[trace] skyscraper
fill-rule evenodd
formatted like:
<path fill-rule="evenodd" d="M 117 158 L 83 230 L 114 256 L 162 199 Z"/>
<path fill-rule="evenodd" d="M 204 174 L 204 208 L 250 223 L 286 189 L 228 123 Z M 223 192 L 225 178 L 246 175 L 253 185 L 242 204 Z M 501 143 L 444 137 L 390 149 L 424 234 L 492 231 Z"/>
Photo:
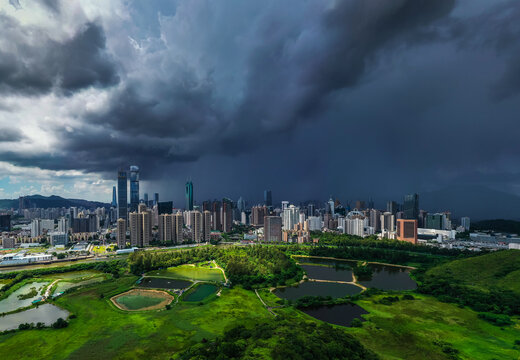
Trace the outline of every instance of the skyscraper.
<path fill-rule="evenodd" d="M 130 167 L 130 211 L 134 212 L 137 211 L 138 206 L 139 202 L 139 167 L 134 165 Z"/>
<path fill-rule="evenodd" d="M 191 180 L 186 182 L 185 188 L 186 206 L 186 210 L 191 211 L 193 210 L 193 203 L 194 205 L 193 196 L 193 184 Z"/>
<path fill-rule="evenodd" d="M 128 205 L 127 190 L 127 172 L 121 169 L 118 172 L 118 218 L 122 219 L 127 220 L 127 210 Z"/>
<path fill-rule="evenodd" d="M 113 186 L 113 197 L 111 205 L 113 207 L 117 207 L 117 203 L 116 190 L 116 186 Z"/>
<path fill-rule="evenodd" d="M 282 239 L 282 218 L 278 216 L 264 216 L 264 241 L 269 242 L 280 242 Z"/>
<path fill-rule="evenodd" d="M 159 201 L 159 193 L 155 193 L 154 196 L 154 204 L 152 205 L 157 205 L 157 204 Z"/>
<path fill-rule="evenodd" d="M 232 228 L 233 220 L 233 215 L 232 211 L 233 205 L 232 201 L 229 199 L 225 198 L 222 200 L 221 215 L 222 231 L 225 232 L 230 232 Z"/>
<path fill-rule="evenodd" d="M 203 212 L 202 217 L 202 240 L 206 242 L 210 241 L 211 229 L 211 212 L 207 210 Z"/>
<path fill-rule="evenodd" d="M 148 206 L 149 205 L 148 202 L 148 193 L 144 193 L 143 199 L 145 204 Z"/>
<path fill-rule="evenodd" d="M 270 190 L 264 190 L 264 204 L 268 207 L 272 206 L 272 191 Z"/>
<path fill-rule="evenodd" d="M 469 231 L 470 229 L 470 218 L 468 217 L 462 217 L 461 220 L 461 226 L 464 227 L 465 231 Z"/>
<path fill-rule="evenodd" d="M 237 202 L 237 208 L 240 213 L 243 213 L 241 212 L 245 211 L 246 207 L 244 199 L 241 197 L 240 196 Z"/>
<path fill-rule="evenodd" d="M 415 193 L 413 194 L 405 195 L 403 207 L 404 217 L 406 219 L 413 219 L 417 220 L 418 219 L 419 211 L 419 195 Z"/>
<path fill-rule="evenodd" d="M 396 214 L 398 210 L 398 206 L 396 202 L 394 201 L 391 201 L 387 202 L 387 212 L 389 212 L 395 215 Z"/>
<path fill-rule="evenodd" d="M 197 210 L 193 211 L 190 211 L 190 223 L 192 235 L 192 240 L 196 243 L 197 243 L 201 242 L 202 236 L 202 214 Z"/>

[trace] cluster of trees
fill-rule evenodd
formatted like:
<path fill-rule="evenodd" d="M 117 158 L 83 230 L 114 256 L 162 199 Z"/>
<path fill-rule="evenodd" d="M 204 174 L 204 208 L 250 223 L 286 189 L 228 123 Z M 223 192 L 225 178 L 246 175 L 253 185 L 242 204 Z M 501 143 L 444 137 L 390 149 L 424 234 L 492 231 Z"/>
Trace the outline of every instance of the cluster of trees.
<path fill-rule="evenodd" d="M 39 322 L 35 324 L 33 323 L 23 323 L 18 326 L 18 330 L 19 330 L 42 329 L 46 327 L 44 323 L 43 322 Z M 64 328 L 68 326 L 68 322 L 62 318 L 58 318 L 56 322 L 54 322 L 51 326 L 52 328 L 57 329 Z"/>
<path fill-rule="evenodd" d="M 128 259 L 131 272 L 138 275 L 151 270 L 189 263 L 216 260 L 225 270 L 227 276 L 232 284 L 239 284 L 247 288 L 282 285 L 296 281 L 302 278 L 303 270 L 288 256 L 282 251 L 274 246 L 257 246 L 220 248 L 212 247 L 197 248 L 183 251 L 145 252 L 136 252 L 130 255 Z"/>
<path fill-rule="evenodd" d="M 223 336 L 211 341 L 203 340 L 202 342 L 191 347 L 179 355 L 178 359 L 206 359 L 210 360 L 229 359 L 249 359 L 258 358 L 258 354 L 264 354 L 275 360 L 306 359 L 364 359 L 369 360 L 378 359 L 377 355 L 367 349 L 351 335 L 328 324 L 319 324 L 297 320 L 278 319 L 256 324 L 252 327 L 240 325 L 226 332 Z"/>
<path fill-rule="evenodd" d="M 359 280 L 369 280 L 372 278 L 373 270 L 370 266 L 357 263 L 356 265 L 352 267 L 353 272 L 358 279 Z"/>
<path fill-rule="evenodd" d="M 510 290 L 497 287 L 491 287 L 486 290 L 480 289 L 466 284 L 456 279 L 448 272 L 440 274 L 423 274 L 420 278 L 420 282 L 417 291 L 421 293 L 433 295 L 439 300 L 445 302 L 456 303 L 462 306 L 468 306 L 479 312 L 489 312 L 499 314 L 516 315 L 520 314 L 520 297 L 514 292 Z"/>

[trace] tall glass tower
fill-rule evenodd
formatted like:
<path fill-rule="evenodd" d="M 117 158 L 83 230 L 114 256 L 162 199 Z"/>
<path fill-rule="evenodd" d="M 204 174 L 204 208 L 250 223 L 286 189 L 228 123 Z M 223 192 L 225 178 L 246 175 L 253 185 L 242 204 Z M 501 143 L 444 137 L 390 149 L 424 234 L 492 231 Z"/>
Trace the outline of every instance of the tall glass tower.
<path fill-rule="evenodd" d="M 128 204 L 127 191 L 127 174 L 125 170 L 120 169 L 118 172 L 118 190 L 117 188 L 118 196 L 118 218 L 123 218 L 121 219 L 127 220 L 127 208 Z"/>
<path fill-rule="evenodd" d="M 193 196 L 193 184 L 191 180 L 186 182 L 185 190 L 186 204 L 186 210 L 190 210 L 189 211 L 193 210 L 193 203 L 194 205 Z"/>
<path fill-rule="evenodd" d="M 130 211 L 132 212 L 136 212 L 138 208 L 139 202 L 139 167 L 134 165 L 135 166 L 130 166 Z"/>
<path fill-rule="evenodd" d="M 264 190 L 264 203 L 267 207 L 271 207 L 272 205 L 272 194 L 271 190 Z"/>
<path fill-rule="evenodd" d="M 117 203 L 116 190 L 116 186 L 113 186 L 113 197 L 111 205 L 113 207 L 117 207 Z"/>

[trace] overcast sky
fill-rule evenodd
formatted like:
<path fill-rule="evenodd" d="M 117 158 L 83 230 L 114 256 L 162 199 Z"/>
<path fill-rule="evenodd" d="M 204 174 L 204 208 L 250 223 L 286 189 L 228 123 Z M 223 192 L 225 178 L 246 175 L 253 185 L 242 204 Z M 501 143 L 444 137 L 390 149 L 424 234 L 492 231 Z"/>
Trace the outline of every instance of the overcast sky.
<path fill-rule="evenodd" d="M 477 184 L 520 195 L 520 1 L 478 0 L 403 0 L 123 1 L 0 0 L 0 199 L 38 193 L 110 201 L 118 166 L 140 165 L 143 192 L 156 192 L 182 206 L 186 178 L 193 179 L 196 200 L 242 196 L 252 202 L 260 201 L 264 188 L 272 188 L 274 201 L 324 199 L 331 195 L 343 201 L 371 197 L 381 202 L 410 193 L 439 189 L 454 184 Z"/>

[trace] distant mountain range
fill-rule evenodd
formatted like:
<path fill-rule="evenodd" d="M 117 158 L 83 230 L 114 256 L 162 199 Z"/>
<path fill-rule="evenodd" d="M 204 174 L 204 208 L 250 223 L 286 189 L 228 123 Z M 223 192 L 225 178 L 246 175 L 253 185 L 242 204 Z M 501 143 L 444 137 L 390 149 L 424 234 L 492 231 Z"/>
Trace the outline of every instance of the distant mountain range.
<path fill-rule="evenodd" d="M 441 190 L 419 194 L 419 202 L 420 208 L 430 212 L 451 211 L 454 218 L 468 216 L 473 220 L 496 219 L 511 219 L 516 220 L 520 219 L 520 197 L 515 195 L 475 185 L 465 186 L 456 185 Z"/>
<path fill-rule="evenodd" d="M 68 199 L 58 196 L 53 196 L 31 195 L 29 196 L 24 196 L 24 208 L 38 208 L 81 207 L 88 208 L 107 207 L 111 204 L 101 202 L 91 201 L 80 199 Z M 3 209 L 12 209 L 10 208 L 18 209 L 20 204 L 19 199 L 0 199 L 0 208 Z"/>

